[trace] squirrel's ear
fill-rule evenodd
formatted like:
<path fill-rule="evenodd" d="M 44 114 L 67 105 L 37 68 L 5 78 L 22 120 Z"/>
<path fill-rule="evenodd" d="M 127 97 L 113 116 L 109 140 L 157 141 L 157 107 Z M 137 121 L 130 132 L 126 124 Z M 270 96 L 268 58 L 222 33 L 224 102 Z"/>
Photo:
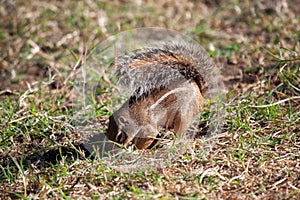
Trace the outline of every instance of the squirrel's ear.
<path fill-rule="evenodd" d="M 123 127 L 129 124 L 129 123 L 125 118 L 124 116 L 120 116 L 118 119 L 119 125 L 121 125 Z"/>

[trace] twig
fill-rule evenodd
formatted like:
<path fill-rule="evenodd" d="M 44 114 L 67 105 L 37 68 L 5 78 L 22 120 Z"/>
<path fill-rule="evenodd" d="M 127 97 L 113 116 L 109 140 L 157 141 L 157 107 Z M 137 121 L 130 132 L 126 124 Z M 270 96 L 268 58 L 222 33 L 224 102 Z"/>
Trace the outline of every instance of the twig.
<path fill-rule="evenodd" d="M 253 105 L 249 107 L 256 108 L 264 108 L 274 106 L 285 102 L 288 101 L 295 99 L 300 99 L 300 96 L 296 96 L 288 98 L 287 98 L 271 104 L 263 105 Z"/>

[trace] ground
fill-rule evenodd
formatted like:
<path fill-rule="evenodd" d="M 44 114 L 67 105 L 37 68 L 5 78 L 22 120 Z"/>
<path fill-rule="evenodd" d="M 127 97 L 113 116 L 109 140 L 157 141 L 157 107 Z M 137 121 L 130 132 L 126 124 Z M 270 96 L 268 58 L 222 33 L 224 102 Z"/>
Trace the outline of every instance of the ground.
<path fill-rule="evenodd" d="M 194 199 L 300 199 L 300 193 L 300 55 L 300 2 L 288 0 L 270 1 L 238 1 L 234 0 L 194 1 L 169 1 L 165 0 L 141 1 L 16 1 L 2 0 L 0 7 L 0 141 L 0 199 L 70 199 Z M 208 154 L 201 152 L 201 139 L 195 140 L 190 150 L 177 155 L 164 165 L 155 165 L 145 168 L 139 166 L 126 170 L 121 167 L 113 167 L 104 160 L 90 157 L 82 146 L 82 142 L 72 125 L 73 114 L 71 96 L 71 90 L 74 85 L 74 72 L 80 68 L 87 52 L 109 36 L 138 27 L 163 27 L 189 35 L 207 50 L 216 64 L 220 68 L 227 91 L 225 121 L 217 140 Z M 100 103 L 97 118 L 105 129 L 108 117 L 111 113 L 109 101 Z M 103 90 L 107 93 L 111 91 L 107 85 Z"/>

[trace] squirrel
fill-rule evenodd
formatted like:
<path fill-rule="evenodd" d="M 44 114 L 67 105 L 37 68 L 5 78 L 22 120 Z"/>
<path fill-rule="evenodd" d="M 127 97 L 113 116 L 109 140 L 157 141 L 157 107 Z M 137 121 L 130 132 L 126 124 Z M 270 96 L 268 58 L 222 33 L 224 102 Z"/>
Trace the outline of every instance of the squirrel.
<path fill-rule="evenodd" d="M 153 147 L 158 138 L 160 127 L 169 130 L 174 130 L 178 137 L 182 137 L 202 110 L 206 92 L 209 87 L 208 80 L 214 76 L 212 72 L 215 66 L 210 57 L 200 46 L 184 42 L 178 43 L 164 43 L 154 47 L 150 47 L 136 50 L 131 54 L 127 54 L 116 58 L 111 66 L 115 69 L 115 73 L 119 78 L 119 84 L 127 88 L 131 88 L 134 92 L 127 101 L 116 111 L 109 118 L 108 128 L 105 134 L 111 140 L 127 147 L 132 144 L 138 149 L 148 149 Z"/>

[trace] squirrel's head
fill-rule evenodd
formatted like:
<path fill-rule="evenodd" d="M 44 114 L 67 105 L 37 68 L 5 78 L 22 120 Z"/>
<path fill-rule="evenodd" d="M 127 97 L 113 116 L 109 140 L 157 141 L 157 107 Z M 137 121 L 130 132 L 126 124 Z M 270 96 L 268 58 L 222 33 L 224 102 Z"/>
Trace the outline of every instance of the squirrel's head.
<path fill-rule="evenodd" d="M 127 147 L 132 144 L 134 144 L 136 148 L 141 149 L 145 149 L 149 147 L 152 143 L 156 135 L 156 130 L 151 124 L 147 125 L 139 125 L 134 117 L 130 116 L 129 110 L 125 108 L 121 108 L 111 116 L 110 115 L 108 128 L 106 134 L 106 135 L 109 139 L 126 147 Z"/>
<path fill-rule="evenodd" d="M 135 120 L 131 118 L 129 113 L 127 109 L 120 109 L 111 116 L 110 115 L 108 129 L 106 135 L 109 139 L 113 141 L 123 145 L 126 146 L 130 143 L 136 134 L 138 127 Z"/>

